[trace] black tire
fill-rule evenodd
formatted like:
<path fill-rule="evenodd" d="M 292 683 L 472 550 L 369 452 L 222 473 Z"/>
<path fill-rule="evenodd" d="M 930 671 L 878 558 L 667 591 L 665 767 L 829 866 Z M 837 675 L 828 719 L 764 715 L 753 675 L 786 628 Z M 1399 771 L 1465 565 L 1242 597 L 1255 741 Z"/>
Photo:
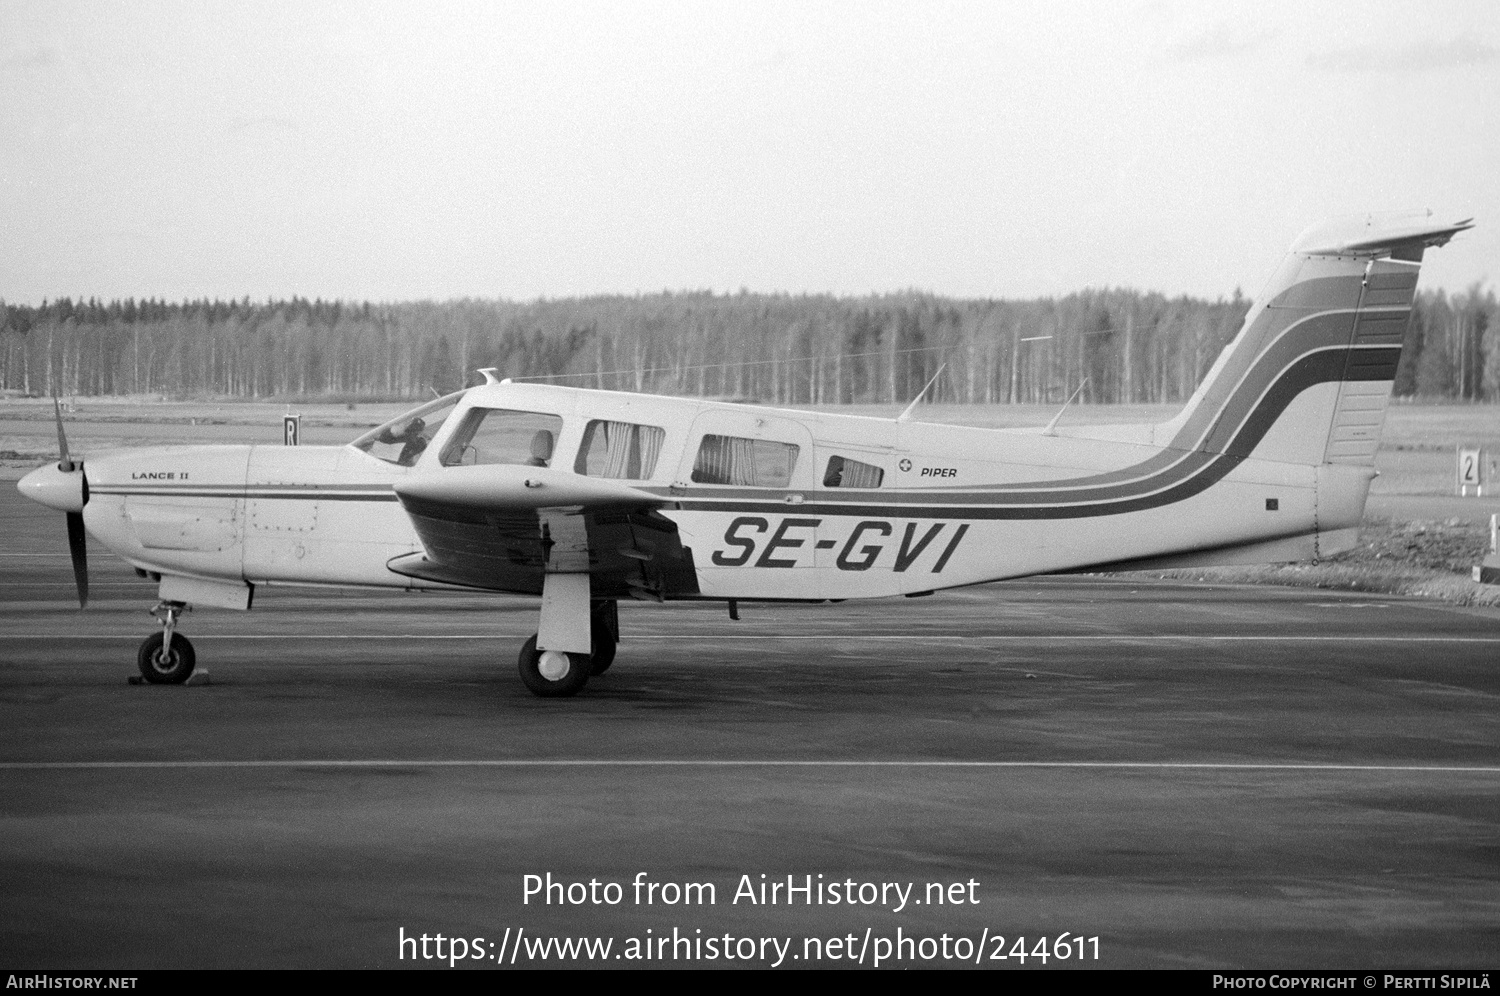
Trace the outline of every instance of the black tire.
<path fill-rule="evenodd" d="M 138 650 L 138 668 L 146 681 L 153 684 L 182 684 L 193 673 L 195 666 L 195 654 L 191 642 L 179 633 L 173 633 L 170 649 L 164 660 L 159 659 L 164 640 L 163 634 L 159 632 L 145 639 Z"/>
<path fill-rule="evenodd" d="M 618 626 L 616 602 L 610 601 L 597 604 L 591 612 L 591 641 L 592 645 L 591 666 L 591 674 L 596 675 L 604 673 L 614 662 L 618 637 Z"/>
<path fill-rule="evenodd" d="M 523 646 L 519 655 L 519 670 L 522 681 L 533 694 L 542 697 L 567 697 L 575 695 L 585 686 L 591 673 L 591 655 L 573 653 L 566 654 L 570 665 L 568 671 L 557 679 L 549 679 L 540 672 L 539 665 L 542 654 L 537 649 L 537 636 L 532 636 Z"/>
<path fill-rule="evenodd" d="M 594 643 L 594 651 L 590 658 L 591 675 L 599 675 L 608 670 L 614 661 L 616 650 L 616 645 L 612 640 L 601 643 L 596 639 Z"/>

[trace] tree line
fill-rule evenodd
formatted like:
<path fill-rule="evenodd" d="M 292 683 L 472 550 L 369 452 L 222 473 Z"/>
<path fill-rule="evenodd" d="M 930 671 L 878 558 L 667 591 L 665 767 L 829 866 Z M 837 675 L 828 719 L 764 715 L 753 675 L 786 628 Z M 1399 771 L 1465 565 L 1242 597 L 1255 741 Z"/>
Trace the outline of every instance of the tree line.
<path fill-rule="evenodd" d="M 952 299 L 916 292 L 858 297 L 689 292 L 517 302 L 489 300 L 379 304 L 301 299 L 264 301 L 56 300 L 33 306 L 0 303 L 0 389 L 35 394 L 95 395 L 158 394 L 179 397 L 393 399 L 426 397 L 473 383 L 476 368 L 494 367 L 504 376 L 610 389 L 749 399 L 784 405 L 905 402 L 931 381 L 929 401 L 980 403 L 1060 402 L 1078 390 L 1080 403 L 1182 402 L 1239 328 L 1251 303 L 1238 292 L 1215 301 L 1106 288 L 1031 300 Z M 1422 292 L 1414 308 L 1395 385 L 1399 395 L 1455 400 L 1500 400 L 1500 307 L 1494 292 L 1475 286 L 1465 293 Z"/>

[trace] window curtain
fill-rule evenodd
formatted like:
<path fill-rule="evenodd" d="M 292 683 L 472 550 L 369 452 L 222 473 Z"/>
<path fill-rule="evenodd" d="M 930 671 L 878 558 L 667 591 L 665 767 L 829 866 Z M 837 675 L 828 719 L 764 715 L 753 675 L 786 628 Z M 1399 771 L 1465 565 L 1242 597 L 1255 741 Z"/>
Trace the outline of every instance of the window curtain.
<path fill-rule="evenodd" d="M 755 486 L 757 481 L 754 440 L 746 438 L 704 435 L 695 462 L 693 477 L 695 482 L 743 486 Z"/>
<path fill-rule="evenodd" d="M 664 441 L 665 431 L 657 427 L 618 422 L 597 420 L 591 422 L 586 430 L 580 453 L 587 455 L 597 441 L 602 439 L 605 448 L 602 458 L 596 456 L 592 466 L 580 467 L 581 471 L 591 476 L 617 479 L 642 480 L 652 476 Z"/>
<path fill-rule="evenodd" d="M 754 487 L 782 487 L 788 484 L 799 448 L 793 444 L 736 437 L 704 435 L 695 462 L 692 478 L 695 482 Z"/>
<path fill-rule="evenodd" d="M 729 476 L 730 464 L 729 440 L 725 437 L 713 435 L 705 435 L 702 440 L 695 461 L 692 477 L 695 482 L 715 484 L 731 484 Z"/>
<path fill-rule="evenodd" d="M 604 465 L 600 473 L 602 477 L 619 479 L 632 477 L 629 466 L 635 427 L 627 423 L 607 422 L 602 423 L 606 448 Z"/>
<path fill-rule="evenodd" d="M 636 479 L 646 479 L 652 476 L 664 442 L 665 432 L 662 428 L 650 426 L 636 426 L 636 437 L 639 450 L 639 470 Z"/>
<path fill-rule="evenodd" d="M 755 440 L 745 438 L 731 437 L 729 441 L 731 454 L 730 463 L 729 484 L 745 486 L 759 486 L 756 461 Z"/>
<path fill-rule="evenodd" d="M 878 467 L 845 458 L 840 486 L 845 488 L 872 489 L 880 487 L 883 476 L 883 470 Z"/>

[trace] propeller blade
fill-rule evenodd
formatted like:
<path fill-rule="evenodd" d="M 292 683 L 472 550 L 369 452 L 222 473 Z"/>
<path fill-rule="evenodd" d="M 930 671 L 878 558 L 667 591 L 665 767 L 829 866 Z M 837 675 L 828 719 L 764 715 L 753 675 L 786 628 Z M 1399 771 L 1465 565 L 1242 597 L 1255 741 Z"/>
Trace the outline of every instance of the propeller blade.
<path fill-rule="evenodd" d="M 88 575 L 86 555 L 86 536 L 82 512 L 69 512 L 66 516 L 70 553 L 81 609 L 86 607 L 88 596 Z"/>
<path fill-rule="evenodd" d="M 59 465 L 59 469 L 65 472 L 71 472 L 74 468 L 69 452 L 65 436 L 59 402 L 55 393 L 53 397 L 61 459 Z"/>

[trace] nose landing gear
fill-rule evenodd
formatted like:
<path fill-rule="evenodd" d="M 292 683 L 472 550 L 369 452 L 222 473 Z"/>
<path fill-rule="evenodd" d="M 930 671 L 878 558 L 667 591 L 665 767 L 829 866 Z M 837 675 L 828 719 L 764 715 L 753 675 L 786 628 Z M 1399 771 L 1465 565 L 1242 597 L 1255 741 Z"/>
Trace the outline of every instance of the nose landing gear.
<path fill-rule="evenodd" d="M 613 663 L 619 630 L 616 604 L 613 600 L 596 603 L 589 612 L 589 637 L 591 652 L 587 654 L 557 650 L 538 650 L 539 635 L 534 635 L 522 647 L 518 662 L 521 680 L 532 693 L 541 697 L 565 697 L 576 695 L 586 684 L 590 676 L 602 673 Z"/>
<path fill-rule="evenodd" d="M 145 638 L 138 651 L 137 662 L 142 678 L 151 684 L 181 684 L 188 680 L 195 668 L 195 654 L 191 642 L 175 630 L 179 615 L 191 609 L 186 603 L 165 601 L 157 604 L 149 613 L 162 624 L 162 631 Z"/>

